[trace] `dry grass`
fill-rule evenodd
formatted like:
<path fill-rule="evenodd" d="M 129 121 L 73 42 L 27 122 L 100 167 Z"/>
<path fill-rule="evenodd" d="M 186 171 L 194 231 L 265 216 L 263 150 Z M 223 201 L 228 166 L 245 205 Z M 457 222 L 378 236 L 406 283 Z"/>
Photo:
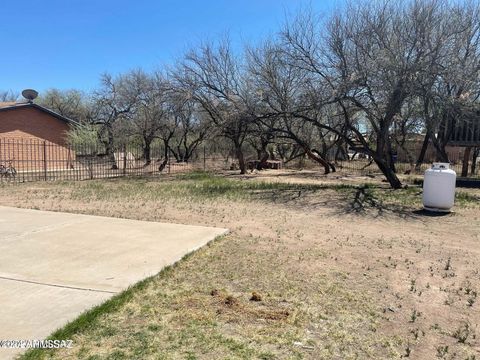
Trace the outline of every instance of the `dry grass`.
<path fill-rule="evenodd" d="M 479 191 L 460 192 L 457 196 L 458 205 L 452 214 L 440 217 L 429 217 L 419 212 L 421 189 L 415 187 L 393 192 L 375 179 L 321 177 L 311 172 L 302 173 L 270 171 L 244 177 L 228 175 L 214 177 L 204 174 L 185 175 L 160 179 L 131 179 L 67 183 L 40 183 L 0 187 L 1 204 L 49 210 L 75 212 L 138 219 L 228 227 L 231 233 L 193 254 L 173 268 L 145 282 L 108 311 L 100 312 L 90 324 L 72 330 L 75 349 L 30 354 L 31 358 L 41 356 L 63 359 L 255 359 L 334 359 L 397 358 L 404 356 L 420 359 L 474 359 L 480 357 L 480 344 L 477 338 L 480 315 L 477 293 L 480 289 Z"/>

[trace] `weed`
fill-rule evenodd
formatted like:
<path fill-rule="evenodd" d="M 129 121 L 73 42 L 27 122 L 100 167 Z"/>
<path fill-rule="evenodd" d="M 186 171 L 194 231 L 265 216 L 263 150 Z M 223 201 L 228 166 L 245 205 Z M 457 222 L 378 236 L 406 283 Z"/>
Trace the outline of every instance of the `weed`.
<path fill-rule="evenodd" d="M 442 358 L 443 358 L 447 355 L 449 350 L 449 346 L 447 345 L 442 346 L 442 345 L 437 347 L 437 357 Z"/>
<path fill-rule="evenodd" d="M 410 282 L 410 290 L 411 292 L 415 292 L 416 290 L 416 280 L 414 279 L 413 278 Z"/>
<path fill-rule="evenodd" d="M 422 313 L 418 312 L 415 308 L 412 312 L 410 319 L 410 322 L 413 323 L 422 315 L 420 314 Z"/>
<path fill-rule="evenodd" d="M 464 322 L 461 326 L 452 333 L 452 337 L 456 339 L 460 343 L 466 343 L 467 339 L 470 337 L 474 338 L 475 336 L 474 330 L 472 328 L 468 322 Z"/>
<path fill-rule="evenodd" d="M 410 332 L 413 336 L 415 340 L 418 340 L 421 333 L 424 335 L 423 331 L 420 331 L 419 328 L 415 328 L 415 329 L 410 330 Z"/>
<path fill-rule="evenodd" d="M 410 357 L 411 352 L 412 350 L 410 345 L 409 343 L 405 349 L 405 353 L 403 357 Z"/>
<path fill-rule="evenodd" d="M 455 199 L 458 205 L 474 205 L 479 203 L 480 201 L 480 197 L 471 194 L 467 192 L 458 191 L 456 193 Z"/>
<path fill-rule="evenodd" d="M 447 271 L 448 271 L 452 269 L 451 264 L 451 260 L 450 256 L 447 260 L 444 270 Z"/>
<path fill-rule="evenodd" d="M 450 295 L 448 295 L 447 299 L 444 300 L 444 305 L 450 306 L 451 305 L 454 303 L 454 298 Z"/>

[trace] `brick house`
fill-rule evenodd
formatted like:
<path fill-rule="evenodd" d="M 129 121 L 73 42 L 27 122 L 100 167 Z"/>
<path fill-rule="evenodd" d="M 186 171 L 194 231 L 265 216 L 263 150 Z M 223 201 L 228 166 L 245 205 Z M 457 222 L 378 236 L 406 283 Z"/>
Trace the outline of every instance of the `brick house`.
<path fill-rule="evenodd" d="M 12 102 L 0 103 L 0 164 L 6 165 L 10 161 L 17 170 L 30 171 L 38 171 L 42 169 L 56 169 L 73 165 L 74 155 L 67 143 L 67 133 L 74 121 L 40 105 L 29 102 L 18 103 Z"/>

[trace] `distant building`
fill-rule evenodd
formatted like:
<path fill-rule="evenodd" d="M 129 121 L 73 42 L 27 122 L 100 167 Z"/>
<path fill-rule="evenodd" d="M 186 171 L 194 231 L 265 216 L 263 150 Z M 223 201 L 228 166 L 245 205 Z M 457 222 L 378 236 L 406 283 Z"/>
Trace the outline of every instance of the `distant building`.
<path fill-rule="evenodd" d="M 32 139 L 46 141 L 60 145 L 66 145 L 66 135 L 74 121 L 44 107 L 30 102 L 17 103 L 13 102 L 0 102 L 0 138 L 7 139 Z"/>
<path fill-rule="evenodd" d="M 0 102 L 0 164 L 12 162 L 17 170 L 28 170 L 37 171 L 39 167 L 43 167 L 47 162 L 49 167 L 54 167 L 58 164 L 73 161 L 74 155 L 68 146 L 67 133 L 76 122 L 40 105 L 30 102 Z"/>

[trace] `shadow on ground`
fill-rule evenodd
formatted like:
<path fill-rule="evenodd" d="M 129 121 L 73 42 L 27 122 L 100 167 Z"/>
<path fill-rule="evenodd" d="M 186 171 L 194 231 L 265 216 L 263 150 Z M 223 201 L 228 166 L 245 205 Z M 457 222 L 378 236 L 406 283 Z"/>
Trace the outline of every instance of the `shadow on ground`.
<path fill-rule="evenodd" d="M 363 185 L 358 187 L 351 193 L 345 195 L 343 204 L 338 209 L 335 215 L 340 215 L 343 213 L 367 216 L 371 216 L 376 218 L 388 215 L 393 215 L 405 218 L 413 218 L 417 217 L 415 213 L 410 208 L 403 205 L 392 203 L 387 203 L 379 198 L 372 187 Z"/>
<path fill-rule="evenodd" d="M 375 187 L 371 185 L 353 186 L 354 185 L 343 186 L 323 184 L 314 188 L 306 186 L 298 185 L 291 189 L 275 189 L 258 192 L 253 195 L 253 199 L 305 210 L 316 210 L 321 209 L 330 210 L 334 216 L 345 214 L 351 214 L 361 216 L 368 216 L 376 218 L 384 216 L 398 216 L 404 218 L 416 218 L 424 214 L 413 211 L 411 207 L 393 203 L 387 203 L 378 196 L 378 191 L 385 191 L 385 189 L 380 187 Z"/>
<path fill-rule="evenodd" d="M 414 210 L 412 213 L 418 216 L 433 217 L 443 217 L 448 216 L 453 214 L 450 212 L 439 212 L 431 211 L 424 209 L 420 209 L 418 210 Z"/>

